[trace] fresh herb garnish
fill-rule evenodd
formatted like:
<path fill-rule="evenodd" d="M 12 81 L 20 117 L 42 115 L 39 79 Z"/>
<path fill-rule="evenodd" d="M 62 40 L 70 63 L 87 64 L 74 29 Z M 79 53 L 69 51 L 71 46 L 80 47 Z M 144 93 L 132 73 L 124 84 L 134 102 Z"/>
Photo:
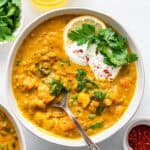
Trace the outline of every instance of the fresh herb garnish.
<path fill-rule="evenodd" d="M 11 130 L 11 128 L 7 127 L 4 128 L 5 132 L 8 132 L 8 134 Z"/>
<path fill-rule="evenodd" d="M 64 91 L 66 91 L 66 89 L 61 82 L 62 81 L 58 81 L 54 79 L 53 79 L 50 84 L 50 94 L 51 94 L 57 97 Z"/>
<path fill-rule="evenodd" d="M 77 91 L 80 92 L 81 92 L 84 88 L 86 92 L 92 88 L 96 88 L 95 87 L 97 88 L 98 87 L 95 82 L 88 78 L 86 72 L 84 70 L 80 69 L 77 70 L 76 78 L 78 82 L 78 87 Z"/>
<path fill-rule="evenodd" d="M 127 59 L 129 63 L 137 60 L 138 58 L 136 54 L 132 53 L 127 57 Z"/>
<path fill-rule="evenodd" d="M 73 95 L 71 98 L 71 104 L 75 104 L 77 100 L 78 96 L 79 95 Z"/>
<path fill-rule="evenodd" d="M 39 64 L 38 66 L 38 70 L 41 74 L 42 75 L 49 75 L 50 73 L 50 69 L 44 69 L 42 64 Z"/>
<path fill-rule="evenodd" d="M 1 7 L 7 3 L 7 0 L 0 0 L 0 7 Z"/>
<path fill-rule="evenodd" d="M 137 60 L 138 59 L 137 55 L 133 53 L 129 54 L 128 52 L 127 45 L 127 39 L 122 36 L 115 33 L 111 28 L 106 28 L 108 29 L 101 30 L 98 35 L 98 39 L 100 39 L 100 41 L 98 45 L 98 51 L 99 51 L 105 56 L 104 61 L 106 64 L 118 67 L 120 67 Z"/>
<path fill-rule="evenodd" d="M 101 115 L 105 108 L 105 106 L 100 106 L 98 107 L 97 107 L 96 111 L 96 115 Z"/>
<path fill-rule="evenodd" d="M 5 41 L 10 41 L 14 39 L 14 38 L 13 34 L 15 30 L 19 27 L 20 23 L 20 0 L 0 0 L 0 42 Z"/>
<path fill-rule="evenodd" d="M 128 53 L 127 42 L 126 38 L 116 33 L 110 28 L 103 29 L 97 32 L 94 25 L 87 24 L 83 24 L 82 27 L 75 29 L 77 30 L 71 31 L 68 35 L 69 39 L 70 39 L 73 41 L 77 42 L 78 45 L 88 44 L 89 45 L 93 43 L 96 43 L 97 45 L 97 52 L 100 52 L 104 57 L 104 63 L 115 67 L 121 67 L 137 60 L 138 58 L 136 54 L 134 53 Z"/>
<path fill-rule="evenodd" d="M 93 97 L 92 95 L 91 99 L 99 100 L 97 101 L 103 101 L 101 100 L 105 99 L 106 95 L 106 93 L 98 90 L 95 90 L 93 93 Z"/>
<path fill-rule="evenodd" d="M 68 36 L 72 41 L 76 41 L 78 45 L 82 45 L 86 43 L 87 43 L 89 44 L 94 42 L 95 38 L 94 38 L 96 33 L 95 28 L 95 26 L 88 24 L 84 24 L 83 23 L 82 28 L 77 28 L 75 31 L 71 31 L 68 35 Z"/>
<path fill-rule="evenodd" d="M 94 124 L 89 127 L 91 129 L 96 129 L 104 127 L 103 126 L 103 122 L 98 122 Z"/>
<path fill-rule="evenodd" d="M 21 5 L 21 0 L 12 0 L 12 4 L 13 3 L 20 7 Z"/>

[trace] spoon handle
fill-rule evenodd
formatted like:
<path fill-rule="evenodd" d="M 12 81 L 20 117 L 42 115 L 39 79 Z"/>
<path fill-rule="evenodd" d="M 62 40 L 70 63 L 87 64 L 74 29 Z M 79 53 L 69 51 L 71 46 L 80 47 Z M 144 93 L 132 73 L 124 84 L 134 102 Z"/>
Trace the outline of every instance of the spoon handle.
<path fill-rule="evenodd" d="M 83 138 L 87 144 L 88 145 L 88 149 L 91 150 L 103 150 L 101 149 L 94 143 L 92 141 L 87 135 L 86 133 L 80 125 L 76 119 L 72 114 L 70 110 L 67 108 L 65 110 L 68 115 L 75 125 L 79 130 L 80 133 Z"/>

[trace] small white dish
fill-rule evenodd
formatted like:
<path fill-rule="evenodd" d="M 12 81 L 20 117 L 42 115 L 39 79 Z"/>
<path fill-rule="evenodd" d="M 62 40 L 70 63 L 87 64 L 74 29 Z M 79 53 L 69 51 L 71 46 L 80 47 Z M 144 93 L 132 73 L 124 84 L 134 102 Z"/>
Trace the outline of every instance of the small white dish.
<path fill-rule="evenodd" d="M 6 115 L 13 125 L 15 129 L 19 140 L 19 145 L 20 143 L 21 150 L 26 150 L 26 146 L 24 137 L 23 132 L 20 126 L 20 125 L 17 120 L 8 109 L 7 107 L 1 104 L 0 105 L 0 111 L 1 111 Z"/>
<path fill-rule="evenodd" d="M 130 122 L 128 126 L 125 130 L 123 140 L 123 146 L 124 150 L 133 150 L 129 145 L 128 140 L 128 136 L 130 132 L 135 126 L 142 125 L 146 125 L 150 126 L 150 118 L 146 118 L 142 119 L 138 119 L 131 121 L 131 124 Z"/>

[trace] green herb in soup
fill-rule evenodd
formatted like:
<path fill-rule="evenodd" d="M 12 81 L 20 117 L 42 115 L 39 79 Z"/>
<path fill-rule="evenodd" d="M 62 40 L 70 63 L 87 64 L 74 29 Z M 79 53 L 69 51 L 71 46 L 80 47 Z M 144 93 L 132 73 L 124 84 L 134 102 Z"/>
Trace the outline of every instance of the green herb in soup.
<path fill-rule="evenodd" d="M 103 127 L 103 122 L 98 122 L 94 124 L 89 127 L 89 128 L 95 130 L 93 129 L 97 129 Z"/>
<path fill-rule="evenodd" d="M 78 69 L 77 71 L 76 78 L 78 82 L 78 92 L 82 91 L 84 89 L 86 91 L 87 91 L 93 88 L 97 87 L 96 83 L 87 77 L 87 76 L 86 72 L 82 69 Z"/>

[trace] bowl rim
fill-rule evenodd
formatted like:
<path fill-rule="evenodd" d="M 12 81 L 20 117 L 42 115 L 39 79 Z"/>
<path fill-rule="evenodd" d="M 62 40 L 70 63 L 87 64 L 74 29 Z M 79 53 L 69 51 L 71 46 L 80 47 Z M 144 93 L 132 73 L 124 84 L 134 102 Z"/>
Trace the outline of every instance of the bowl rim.
<path fill-rule="evenodd" d="M 126 128 L 124 132 L 123 139 L 123 146 L 124 150 L 131 150 L 133 149 L 129 146 L 128 139 L 128 135 L 129 133 L 135 126 L 140 125 L 149 125 L 150 127 L 150 118 L 146 117 L 147 118 L 139 118 L 131 121 Z"/>
<path fill-rule="evenodd" d="M 21 150 L 26 150 L 26 145 L 24 136 L 23 131 L 17 119 L 16 118 L 9 110 L 5 105 L 0 103 L 0 111 L 2 111 L 8 118 L 12 124 L 16 131 L 18 139 L 19 139 L 19 143 L 21 148 Z"/>
<path fill-rule="evenodd" d="M 123 32 L 127 37 L 127 38 L 132 46 L 137 53 L 139 57 L 140 58 L 136 64 L 137 64 L 140 70 L 138 73 L 138 75 L 142 76 L 139 81 L 136 81 L 142 85 L 138 85 L 137 84 L 138 89 L 135 90 L 140 92 L 136 92 L 129 105 L 129 106 L 126 111 L 120 119 L 111 127 L 98 134 L 91 136 L 91 138 L 95 143 L 101 142 L 106 139 L 110 137 L 122 128 L 133 116 L 137 110 L 141 102 L 143 94 L 145 82 L 145 76 L 143 62 L 139 50 L 133 41 L 133 40 L 125 28 L 119 23 L 114 19 L 108 15 L 102 12 L 90 9 L 73 7 L 68 7 L 70 8 L 61 8 L 46 12 L 35 19 L 29 24 L 25 27 L 18 37 L 13 45 L 8 57 L 9 59 L 7 66 L 6 75 L 6 91 L 9 91 L 8 97 L 10 97 L 8 99 L 12 105 L 10 106 L 14 106 L 13 101 L 15 101 L 14 95 L 12 94 L 11 79 L 10 74 L 11 76 L 12 70 L 12 66 L 14 62 L 14 58 L 16 54 L 17 50 L 20 45 L 18 43 L 24 41 L 23 34 L 25 38 L 35 27 L 47 20 L 56 16 L 58 16 L 66 14 L 88 14 L 99 17 L 100 18 L 111 20 L 112 26 L 115 25 L 119 28 L 117 31 L 120 29 L 123 35 Z M 70 140 L 50 135 L 45 134 L 36 127 L 31 123 L 28 122 L 26 118 L 22 116 L 16 104 L 15 105 L 17 109 L 11 108 L 21 123 L 31 132 L 42 139 L 46 140 L 46 141 L 54 143 L 60 145 L 72 147 L 79 147 L 84 146 L 86 145 L 83 140 L 84 139 L 74 140 Z M 134 100 L 137 94 L 138 96 L 136 101 L 138 101 L 133 105 L 133 98 Z M 129 108 L 131 104 L 131 102 L 134 107 L 134 109 Z M 139 86 L 140 86 L 140 90 L 139 91 Z M 130 110 L 130 114 L 128 111 Z"/>

